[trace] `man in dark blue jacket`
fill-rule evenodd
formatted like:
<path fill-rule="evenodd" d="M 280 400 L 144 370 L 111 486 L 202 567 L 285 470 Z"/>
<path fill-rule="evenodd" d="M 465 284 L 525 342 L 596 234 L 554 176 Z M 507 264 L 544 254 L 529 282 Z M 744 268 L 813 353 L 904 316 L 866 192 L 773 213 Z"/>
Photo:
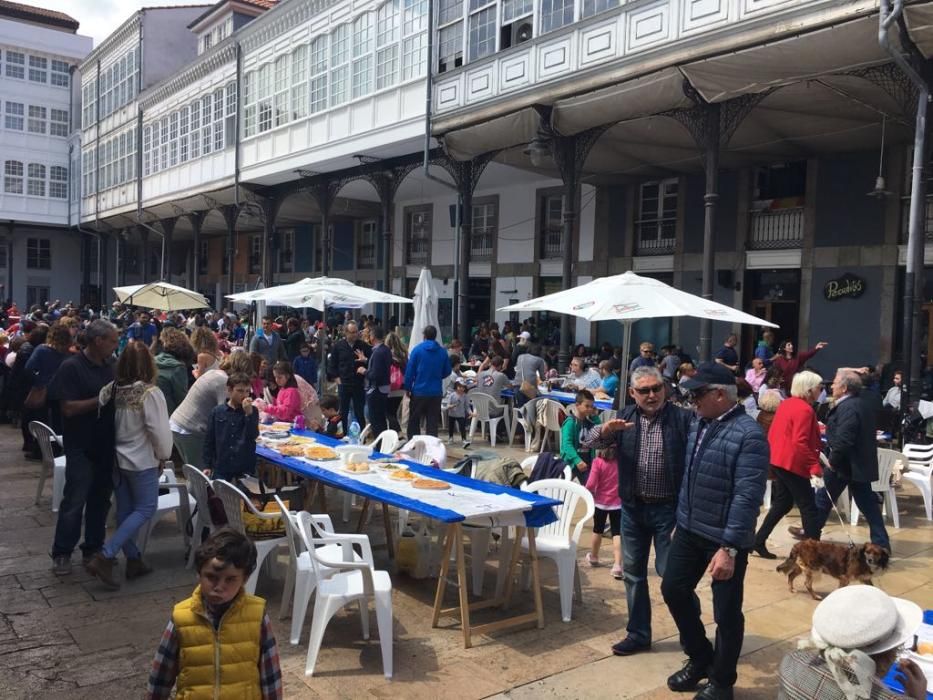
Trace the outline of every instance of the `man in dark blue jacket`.
<path fill-rule="evenodd" d="M 424 434 L 436 437 L 438 433 L 438 425 L 441 407 L 443 379 L 450 373 L 450 361 L 447 351 L 436 342 L 437 332 L 435 326 L 429 325 L 423 329 L 424 341 L 412 349 L 406 368 L 404 386 L 410 398 L 409 420 L 407 429 L 409 438 L 421 434 L 420 427 L 423 418 L 426 425 Z"/>
<path fill-rule="evenodd" d="M 378 326 L 371 331 L 372 348 L 367 367 L 361 367 L 357 369 L 357 373 L 365 375 L 367 383 L 367 405 L 369 413 L 369 420 L 373 431 L 373 435 L 378 437 L 387 427 L 387 405 L 391 382 L 390 377 L 390 371 L 392 360 L 392 354 L 388 347 L 384 344 L 385 332 L 382 327 Z"/>
<path fill-rule="evenodd" d="M 624 542 L 623 571 L 628 609 L 627 637 L 612 646 L 614 655 L 626 656 L 650 649 L 652 639 L 651 606 L 648 584 L 648 563 L 652 542 L 655 549 L 655 569 L 659 576 L 664 576 L 676 517 L 676 502 L 683 476 L 686 441 L 693 413 L 667 401 L 667 388 L 658 368 L 644 366 L 635 369 L 631 376 L 629 393 L 636 403 L 621 410 L 619 418 L 596 427 L 584 447 L 591 448 L 615 447 L 619 473 L 619 493 L 622 502 L 621 529 Z"/>
<path fill-rule="evenodd" d="M 662 595 L 679 630 L 682 646 L 689 658 L 682 669 L 668 677 L 668 687 L 677 692 L 696 690 L 705 677 L 710 680 L 694 697 L 701 700 L 732 699 L 736 668 L 744 637 L 743 590 L 749 550 L 753 547 L 756 523 L 764 493 L 770 451 L 762 430 L 738 403 L 734 375 L 723 365 L 708 361 L 700 365 L 696 374 L 680 386 L 692 393 L 697 415 L 692 423 L 686 447 L 685 467 L 678 500 L 677 523 L 662 583 Z M 717 627 L 715 647 L 707 638 L 695 589 L 706 572 L 711 572 L 714 616 Z"/>

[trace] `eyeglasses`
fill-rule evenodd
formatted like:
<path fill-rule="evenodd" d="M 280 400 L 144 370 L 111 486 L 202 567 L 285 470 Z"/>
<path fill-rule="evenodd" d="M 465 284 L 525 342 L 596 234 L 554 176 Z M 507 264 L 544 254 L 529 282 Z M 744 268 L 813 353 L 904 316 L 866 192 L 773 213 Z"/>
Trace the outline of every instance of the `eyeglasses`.
<path fill-rule="evenodd" d="M 633 388 L 634 391 L 640 395 L 645 396 L 652 394 L 660 394 L 664 392 L 664 388 L 663 384 L 653 385 L 653 386 Z"/>

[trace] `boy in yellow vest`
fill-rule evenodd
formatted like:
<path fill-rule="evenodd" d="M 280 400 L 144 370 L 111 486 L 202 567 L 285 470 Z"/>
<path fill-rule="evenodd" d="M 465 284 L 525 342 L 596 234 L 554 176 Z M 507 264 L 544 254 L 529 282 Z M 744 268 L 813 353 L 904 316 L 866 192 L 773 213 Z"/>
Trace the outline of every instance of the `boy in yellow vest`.
<path fill-rule="evenodd" d="M 255 568 L 257 556 L 255 545 L 243 535 L 228 528 L 216 531 L 195 553 L 199 582 L 191 597 L 177 604 L 162 636 L 149 679 L 147 698 L 155 699 L 169 698 L 173 687 L 177 685 L 177 700 L 197 700 L 201 698 L 222 698 L 280 700 L 283 696 L 279 656 L 270 621 L 265 611 L 265 600 L 244 592 L 244 584 Z"/>

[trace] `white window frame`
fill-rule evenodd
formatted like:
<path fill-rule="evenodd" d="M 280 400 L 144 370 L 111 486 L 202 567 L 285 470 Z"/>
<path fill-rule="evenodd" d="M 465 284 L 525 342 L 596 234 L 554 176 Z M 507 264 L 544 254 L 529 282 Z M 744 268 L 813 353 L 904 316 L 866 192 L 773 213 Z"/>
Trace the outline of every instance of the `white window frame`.
<path fill-rule="evenodd" d="M 679 192 L 679 183 L 677 178 L 670 178 L 642 183 L 639 187 L 636 227 L 636 249 L 642 242 L 659 243 L 663 241 L 673 241 L 676 237 L 677 216 Z M 647 201 L 645 192 L 648 187 L 657 187 L 657 201 L 653 211 L 645 211 Z M 665 203 L 673 205 L 673 215 L 665 215 Z"/>
<path fill-rule="evenodd" d="M 309 44 L 298 45 L 292 52 L 290 57 L 291 63 L 291 119 L 295 120 L 307 117 L 309 106 L 309 87 L 308 76 Z"/>
<path fill-rule="evenodd" d="M 27 185 L 26 192 L 27 196 L 38 197 L 46 197 L 46 183 L 47 171 L 45 165 L 38 163 L 29 163 L 27 167 Z"/>
<path fill-rule="evenodd" d="M 202 107 L 201 112 L 202 118 L 201 141 L 201 156 L 207 156 L 213 151 L 212 128 L 212 121 L 213 110 L 212 112 L 213 97 L 211 93 L 201 98 L 201 103 Z"/>
<path fill-rule="evenodd" d="M 347 22 L 338 26 L 331 32 L 330 51 L 330 58 L 329 105 L 332 107 L 341 105 L 349 99 L 350 87 L 350 81 L 351 27 Z"/>
<path fill-rule="evenodd" d="M 66 88 L 70 87 L 70 67 L 67 62 L 52 58 L 50 66 L 50 83 L 52 86 Z"/>
<path fill-rule="evenodd" d="M 375 87 L 377 91 L 390 87 L 397 82 L 399 73 L 399 48 L 401 15 L 400 0 L 389 0 L 378 7 L 376 21 L 376 54 Z"/>
<path fill-rule="evenodd" d="M 28 59 L 29 67 L 28 76 L 30 82 L 34 82 L 44 84 L 48 84 L 49 63 L 48 59 L 40 56 L 30 55 Z"/>
<path fill-rule="evenodd" d="M 309 58 L 310 86 L 309 106 L 311 114 L 326 110 L 329 103 L 328 67 L 329 63 L 329 36 L 325 34 L 317 37 L 311 42 L 311 50 Z"/>
<path fill-rule="evenodd" d="M 290 57 L 287 53 L 277 57 L 274 63 L 273 127 L 277 127 L 287 124 L 289 120 L 290 74 Z"/>
<path fill-rule="evenodd" d="M 27 129 L 28 133 L 39 134 L 48 134 L 48 108 L 38 105 L 28 105 Z"/>
<path fill-rule="evenodd" d="M 21 80 L 25 80 L 26 74 L 26 54 L 19 52 L 9 50 L 6 52 L 5 73 L 6 77 Z"/>
<path fill-rule="evenodd" d="M 47 238 L 27 238 L 26 253 L 26 269 L 50 270 L 52 266 L 52 262 L 51 258 L 52 252 L 51 241 Z"/>
<path fill-rule="evenodd" d="M 196 159 L 201 157 L 201 150 L 200 131 L 202 122 L 201 119 L 201 100 L 195 100 L 189 105 L 190 111 L 190 159 Z"/>
<path fill-rule="evenodd" d="M 50 114 L 50 119 L 49 123 L 51 136 L 67 138 L 69 133 L 69 114 L 68 110 L 62 110 L 51 107 Z"/>
<path fill-rule="evenodd" d="M 152 160 L 152 125 L 150 123 L 144 127 L 143 132 L 143 177 L 149 176 L 152 172 L 151 164 Z"/>
<path fill-rule="evenodd" d="M 17 102 L 6 101 L 4 105 L 4 128 L 10 130 L 25 131 L 25 104 Z"/>
<path fill-rule="evenodd" d="M 49 170 L 49 197 L 55 199 L 68 199 L 68 168 L 63 166 L 51 166 Z"/>
<path fill-rule="evenodd" d="M 4 164 L 4 193 L 9 194 L 24 194 L 24 178 L 25 174 L 23 162 L 15 160 L 6 160 Z"/>

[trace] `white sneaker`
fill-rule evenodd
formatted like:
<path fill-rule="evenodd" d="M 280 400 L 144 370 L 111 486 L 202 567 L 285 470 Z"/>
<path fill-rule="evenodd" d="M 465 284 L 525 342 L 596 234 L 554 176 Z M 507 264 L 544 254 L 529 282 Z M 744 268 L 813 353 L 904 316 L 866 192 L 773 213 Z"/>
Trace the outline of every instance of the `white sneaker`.
<path fill-rule="evenodd" d="M 470 447 L 471 443 L 469 440 L 465 440 L 462 445 L 463 449 L 467 449 Z"/>

